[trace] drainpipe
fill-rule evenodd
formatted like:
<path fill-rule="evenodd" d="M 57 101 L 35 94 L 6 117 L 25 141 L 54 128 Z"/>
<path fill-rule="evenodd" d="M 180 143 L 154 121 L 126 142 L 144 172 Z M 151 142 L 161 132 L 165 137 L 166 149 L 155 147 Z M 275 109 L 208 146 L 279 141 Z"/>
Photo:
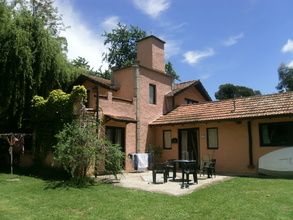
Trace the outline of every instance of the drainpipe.
<path fill-rule="evenodd" d="M 139 61 L 137 60 L 133 62 L 134 72 L 134 96 L 136 99 L 136 121 L 137 119 L 136 128 L 136 153 L 140 153 L 140 82 L 139 77 L 140 73 L 139 68 Z"/>
<path fill-rule="evenodd" d="M 249 154 L 249 163 L 248 168 L 252 168 L 251 169 L 255 167 L 253 163 L 253 153 L 252 138 L 251 125 L 251 121 L 249 121 L 247 122 L 248 132 L 248 138 L 249 144 L 248 148 Z"/>

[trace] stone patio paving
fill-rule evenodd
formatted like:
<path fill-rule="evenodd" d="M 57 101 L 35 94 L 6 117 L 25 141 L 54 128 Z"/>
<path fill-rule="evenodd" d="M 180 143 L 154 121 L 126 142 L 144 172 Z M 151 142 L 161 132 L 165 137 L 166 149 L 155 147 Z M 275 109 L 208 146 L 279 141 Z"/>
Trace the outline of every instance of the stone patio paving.
<path fill-rule="evenodd" d="M 181 188 L 181 179 L 182 173 L 178 172 L 174 181 L 173 178 L 168 178 L 168 183 L 163 183 L 163 174 L 157 174 L 157 184 L 153 183 L 152 175 L 152 171 L 144 171 L 142 172 L 126 172 L 122 175 L 118 175 L 119 181 L 115 180 L 114 176 L 108 175 L 100 175 L 95 179 L 100 182 L 104 182 L 112 184 L 116 186 L 124 187 L 139 190 L 150 191 L 150 192 L 167 194 L 176 196 L 180 196 L 192 193 L 195 190 L 209 185 L 214 184 L 220 181 L 224 181 L 233 178 L 232 176 L 217 175 L 211 178 L 207 178 L 207 176 L 200 176 L 198 173 L 198 184 L 190 184 L 188 188 Z M 193 178 L 190 174 L 191 183 L 193 183 Z"/>

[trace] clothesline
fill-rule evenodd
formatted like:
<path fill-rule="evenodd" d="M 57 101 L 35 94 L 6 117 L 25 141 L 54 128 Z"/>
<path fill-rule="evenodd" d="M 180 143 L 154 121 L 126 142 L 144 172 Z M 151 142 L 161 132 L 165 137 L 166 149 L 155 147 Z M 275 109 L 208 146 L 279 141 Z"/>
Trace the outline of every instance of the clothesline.
<path fill-rule="evenodd" d="M 9 152 L 11 160 L 11 174 L 13 174 L 13 147 L 17 147 L 19 151 L 21 148 L 22 153 L 24 153 L 24 137 L 27 136 L 31 136 L 31 134 L 21 133 L 2 133 L 4 134 L 0 134 L 0 138 L 2 138 L 6 140 L 9 145 Z"/>

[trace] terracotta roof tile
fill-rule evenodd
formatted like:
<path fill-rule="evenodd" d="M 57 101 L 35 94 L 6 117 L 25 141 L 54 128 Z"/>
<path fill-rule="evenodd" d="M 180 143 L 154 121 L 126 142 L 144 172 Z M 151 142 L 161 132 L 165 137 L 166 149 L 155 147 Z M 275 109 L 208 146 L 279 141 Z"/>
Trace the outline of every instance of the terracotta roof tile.
<path fill-rule="evenodd" d="M 209 101 L 213 100 L 211 98 L 205 89 L 200 81 L 201 80 L 191 80 L 193 81 L 189 81 L 177 84 L 174 84 L 174 87 L 172 91 L 166 94 L 167 97 L 175 96 L 179 94 L 189 88 L 193 86 L 195 86 L 198 90 L 204 97 L 204 98 Z"/>
<path fill-rule="evenodd" d="M 293 92 L 286 92 L 288 93 L 273 94 L 269 95 L 257 96 L 253 96 L 244 98 L 232 99 L 220 101 L 201 103 L 180 106 L 175 109 L 166 115 L 162 116 L 150 124 L 152 125 L 161 125 L 178 124 L 193 123 L 214 121 L 233 120 L 256 118 L 271 117 L 275 117 L 285 115 L 289 115 L 293 116 Z"/>

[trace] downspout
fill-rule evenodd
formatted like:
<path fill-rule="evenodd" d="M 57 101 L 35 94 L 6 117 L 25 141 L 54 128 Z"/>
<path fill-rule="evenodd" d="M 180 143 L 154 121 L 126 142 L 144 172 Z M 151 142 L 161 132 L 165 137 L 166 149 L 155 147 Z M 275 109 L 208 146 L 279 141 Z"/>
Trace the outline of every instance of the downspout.
<path fill-rule="evenodd" d="M 137 119 L 136 128 L 136 153 L 140 153 L 140 85 L 139 87 L 140 83 L 139 76 L 140 75 L 139 66 L 139 61 L 137 60 L 133 62 L 134 72 L 134 96 L 136 99 L 136 121 Z"/>
<path fill-rule="evenodd" d="M 251 125 L 251 121 L 249 121 L 247 122 L 248 132 L 248 140 L 249 144 L 248 148 L 249 156 L 249 163 L 248 168 L 252 168 L 251 169 L 255 167 L 253 163 L 253 153 L 252 138 Z"/>
<path fill-rule="evenodd" d="M 96 96 L 95 94 L 96 98 L 96 121 L 97 127 L 96 132 L 98 135 L 99 138 L 99 127 L 100 129 L 99 122 L 99 85 L 97 85 L 96 92 Z M 94 170 L 94 174 L 95 178 L 97 178 L 98 172 L 98 165 L 95 159 Z M 98 152 L 97 153 L 98 155 Z"/>

